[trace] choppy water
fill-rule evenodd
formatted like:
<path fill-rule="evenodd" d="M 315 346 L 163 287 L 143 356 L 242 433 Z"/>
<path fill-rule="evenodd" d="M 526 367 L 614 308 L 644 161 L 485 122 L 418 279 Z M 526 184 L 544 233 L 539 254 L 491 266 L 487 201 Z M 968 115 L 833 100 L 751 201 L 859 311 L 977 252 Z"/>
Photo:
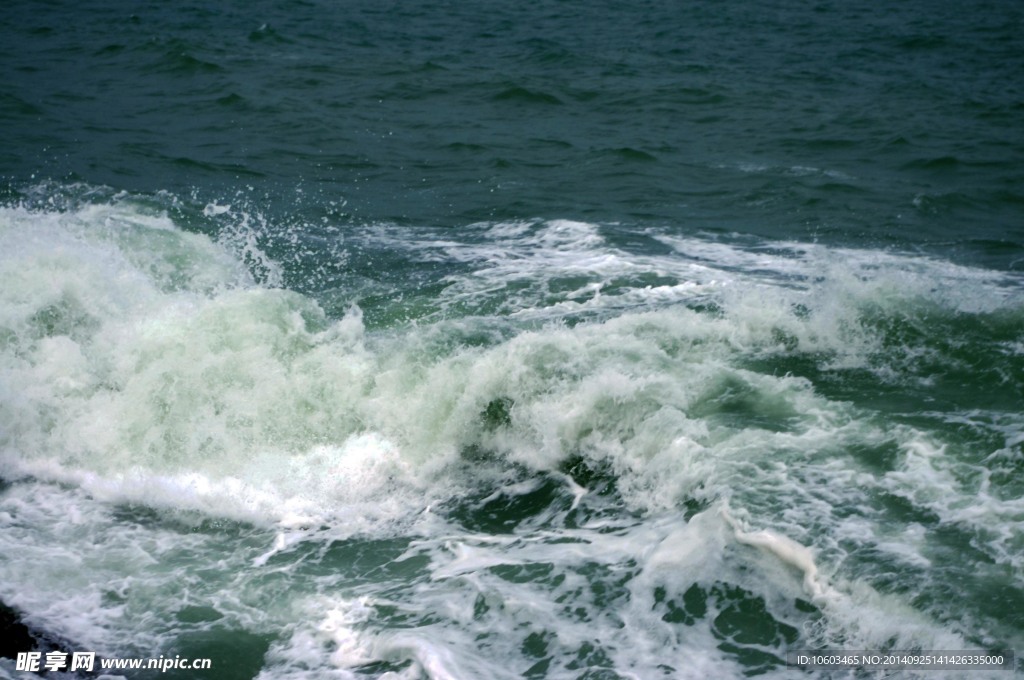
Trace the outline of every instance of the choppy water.
<path fill-rule="evenodd" d="M 1024 649 L 1024 147 L 1024 12 L 1009 3 L 905 3 L 879 11 L 854 3 L 765 3 L 534 4 L 251 2 L 243 6 L 16 2 L 0 16 L 0 178 L 0 597 L 32 625 L 106 657 L 210 656 L 216 678 L 563 678 L 848 677 L 786 669 L 786 651 L 806 649 Z"/>

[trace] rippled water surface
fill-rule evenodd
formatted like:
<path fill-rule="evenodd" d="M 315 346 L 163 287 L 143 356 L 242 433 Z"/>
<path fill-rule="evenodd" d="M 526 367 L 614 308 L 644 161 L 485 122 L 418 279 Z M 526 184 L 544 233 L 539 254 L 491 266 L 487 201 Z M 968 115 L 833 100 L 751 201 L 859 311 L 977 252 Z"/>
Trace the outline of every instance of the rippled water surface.
<path fill-rule="evenodd" d="M 786 667 L 794 650 L 1024 650 L 1024 170 L 1024 12 L 1011 3 L 906 3 L 882 9 L 855 2 L 519 3 L 138 3 L 13 1 L 0 16 L 0 595 L 34 629 L 107 657 L 210 657 L 214 669 L 177 678 L 576 678 L 861 677 Z M 19 677 L 11 660 L 0 660 L 0 675 Z"/>

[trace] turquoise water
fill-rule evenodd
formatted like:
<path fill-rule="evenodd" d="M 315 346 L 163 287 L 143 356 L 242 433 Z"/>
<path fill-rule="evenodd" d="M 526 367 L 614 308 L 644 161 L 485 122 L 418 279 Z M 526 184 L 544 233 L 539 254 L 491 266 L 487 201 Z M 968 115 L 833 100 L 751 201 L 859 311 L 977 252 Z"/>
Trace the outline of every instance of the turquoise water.
<path fill-rule="evenodd" d="M 1024 147 L 1019 120 L 1024 102 L 1024 13 L 1009 3 L 905 3 L 876 12 L 856 3 L 774 3 L 611 4 L 248 3 L 244 6 L 16 2 L 0 18 L 0 130 L 0 598 L 36 628 L 103 657 L 211 657 L 213 669 L 180 678 L 547 678 L 874 677 L 786 667 L 786 654 L 798 650 L 1024 650 L 1024 449 Z"/>

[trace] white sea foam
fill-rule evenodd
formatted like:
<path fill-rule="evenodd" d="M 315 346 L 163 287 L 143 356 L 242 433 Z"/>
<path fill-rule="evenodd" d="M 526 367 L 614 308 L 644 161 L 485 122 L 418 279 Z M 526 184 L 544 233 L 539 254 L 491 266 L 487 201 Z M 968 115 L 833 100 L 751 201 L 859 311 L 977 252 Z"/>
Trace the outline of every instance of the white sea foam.
<path fill-rule="evenodd" d="M 908 499 L 917 507 L 926 508 L 937 515 L 941 523 L 963 529 L 973 536 L 973 545 L 987 553 L 996 563 L 1009 566 L 1013 580 L 1020 587 L 1024 582 L 1024 498 L 1003 496 L 994 492 L 990 484 L 991 471 L 985 466 L 962 463 L 945 454 L 944 448 L 918 432 L 909 433 L 903 449 L 903 458 L 898 468 L 886 474 L 882 485 L 894 494 Z"/>
<path fill-rule="evenodd" d="M 872 647 L 897 639 L 900 645 L 963 645 L 962 639 L 923 619 L 908 606 L 857 584 L 844 584 L 845 592 L 823 582 L 810 551 L 779 534 L 738 530 L 722 509 L 711 509 L 685 521 L 677 515 L 661 515 L 612 531 L 581 528 L 531 536 L 487 536 L 462 533 L 456 528 L 414 542 L 401 560 L 423 555 L 430 557 L 429 578 L 421 578 L 399 599 L 370 594 L 353 599 L 321 596 L 308 601 L 308 612 L 269 656 L 268 677 L 284 669 L 286 677 L 352 672 L 373 661 L 409 665 L 393 677 L 473 678 L 495 666 L 509 677 L 520 677 L 539 659 L 523 654 L 523 646 L 542 643 L 550 677 L 573 677 L 572 660 L 594 652 L 625 677 L 649 677 L 669 671 L 672 677 L 743 677 L 743 668 L 720 650 L 730 628 L 721 622 L 740 593 L 761 602 L 781 625 L 813 628 L 814 643 Z M 696 587 L 703 591 L 683 629 L 668 616 L 684 594 Z M 810 595 L 827 616 L 816 624 L 791 606 L 794 598 Z M 387 609 L 424 622 L 409 631 L 394 630 L 380 614 Z M 310 668 L 309 660 L 320 648 L 332 649 L 328 665 Z M 751 648 L 777 653 L 777 642 Z M 786 671 L 766 669 L 768 677 L 787 677 Z"/>
<path fill-rule="evenodd" d="M 576 221 L 479 225 L 480 240 L 399 238 L 383 227 L 367 236 L 466 269 L 449 275 L 437 307 L 448 312 L 418 324 L 368 333 L 358 306 L 334 321 L 310 298 L 257 283 L 281 283 L 274 266 L 245 235 L 214 241 L 177 230 L 166 217 L 115 204 L 59 214 L 0 208 L 0 473 L 19 482 L 0 496 L 0 554 L 0 597 L 30 613 L 32 621 L 99 650 L 157 649 L 182 629 L 156 619 L 177 607 L 175 583 L 188 582 L 198 602 L 214 601 L 226 625 L 276 634 L 265 677 L 352 677 L 367 663 L 391 664 L 392 677 L 482 677 L 498 668 L 516 678 L 549 655 L 552 677 L 574 677 L 573 659 L 596 659 L 627 675 L 652 677 L 668 650 L 677 677 L 740 676 L 744 669 L 722 648 L 730 604 L 738 597 L 762 606 L 778 631 L 797 629 L 800 641 L 870 649 L 886 645 L 957 649 L 971 636 L 954 622 L 940 623 L 843 569 L 860 549 L 878 550 L 912 570 L 927 569 L 935 557 L 921 523 L 893 528 L 876 500 L 889 493 L 975 534 L 990 558 L 1019 572 L 1021 504 L 987 486 L 983 459 L 1012 463 L 1019 448 L 1019 422 L 1000 415 L 1007 446 L 964 464 L 913 427 L 890 427 L 850 403 L 828 399 L 806 377 L 760 372 L 741 360 L 791 354 L 819 356 L 823 370 L 870 366 L 881 341 L 862 321 L 864 307 L 896 307 L 912 299 L 971 314 L 1012 306 L 1018 294 L 1005 276 L 908 256 L 778 243 L 769 248 L 652 235 L 675 252 L 641 256 L 616 247 L 602 228 Z M 422 565 L 395 579 L 353 586 L 344 575 L 304 573 L 309 544 L 399 538 L 410 541 L 393 563 Z M 543 522 L 495 536 L 460 526 L 443 509 L 482 490 L 480 505 L 537 494 L 550 479 L 563 486 Z M 241 543 L 116 516 L 127 504 L 172 511 L 166 516 L 228 518 L 250 522 Z M 459 339 L 493 322 L 493 310 L 473 316 L 477 298 L 501 299 L 498 315 L 524 325 L 483 344 Z M 603 498 L 566 467 L 574 460 L 615 480 L 616 515 L 601 515 Z M 269 573 L 294 580 L 287 597 L 270 601 L 259 580 Z M 857 451 L 897 451 L 895 468 L 879 474 Z M 693 587 L 704 594 L 704 615 L 668 609 Z M 218 564 L 218 580 L 199 584 L 188 550 Z M 788 644 L 780 633 L 751 647 L 775 655 Z M 561 323 L 579 310 L 597 310 L 589 323 Z M 820 619 L 793 607 L 798 598 L 812 603 Z M 72 584 L 78 595 L 56 602 L 55 593 Z M 703 508 L 688 518 L 679 508 L 686 501 Z M 232 212 L 212 203 L 213 217 Z"/>

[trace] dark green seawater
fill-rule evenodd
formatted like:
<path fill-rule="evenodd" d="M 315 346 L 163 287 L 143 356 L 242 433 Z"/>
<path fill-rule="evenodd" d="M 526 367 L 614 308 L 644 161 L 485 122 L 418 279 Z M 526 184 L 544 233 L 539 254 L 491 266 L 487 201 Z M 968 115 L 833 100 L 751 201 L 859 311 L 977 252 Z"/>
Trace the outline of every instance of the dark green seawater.
<path fill-rule="evenodd" d="M 84 2 L 11 0 L 0 15 L 0 598 L 37 631 L 106 658 L 211 658 L 211 670 L 123 671 L 128 678 L 743 678 L 975 677 L 974 671 L 799 670 L 786 657 L 800 650 L 1024 652 L 1024 6 L 1010 2 L 589 2 Z M 0 677 L 22 677 L 13 660 L 0 659 Z"/>

